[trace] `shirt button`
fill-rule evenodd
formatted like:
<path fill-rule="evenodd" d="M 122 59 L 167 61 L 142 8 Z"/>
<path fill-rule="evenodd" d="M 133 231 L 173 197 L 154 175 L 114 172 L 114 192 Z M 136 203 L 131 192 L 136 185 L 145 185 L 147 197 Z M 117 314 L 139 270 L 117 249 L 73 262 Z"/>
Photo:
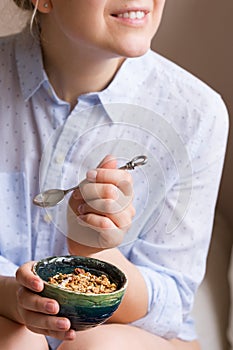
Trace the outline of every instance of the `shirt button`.
<path fill-rule="evenodd" d="M 47 223 L 51 223 L 53 218 L 52 217 L 50 214 L 45 214 L 44 217 L 44 221 Z"/>
<path fill-rule="evenodd" d="M 62 164 L 64 163 L 65 159 L 65 158 L 64 154 L 58 154 L 55 159 L 56 163 L 61 165 Z"/>
<path fill-rule="evenodd" d="M 47 90 L 50 97 L 53 97 L 53 93 L 51 87 L 50 88 L 49 86 Z"/>

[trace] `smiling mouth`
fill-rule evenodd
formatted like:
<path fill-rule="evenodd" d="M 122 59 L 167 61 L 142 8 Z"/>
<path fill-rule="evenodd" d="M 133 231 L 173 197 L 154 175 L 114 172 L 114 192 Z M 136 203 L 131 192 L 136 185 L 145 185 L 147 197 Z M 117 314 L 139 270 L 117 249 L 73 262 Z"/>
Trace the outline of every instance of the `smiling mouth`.
<path fill-rule="evenodd" d="M 118 18 L 133 19 L 143 19 L 146 15 L 147 13 L 144 11 L 128 11 L 126 12 L 117 14 L 113 14 L 111 15 Z"/>

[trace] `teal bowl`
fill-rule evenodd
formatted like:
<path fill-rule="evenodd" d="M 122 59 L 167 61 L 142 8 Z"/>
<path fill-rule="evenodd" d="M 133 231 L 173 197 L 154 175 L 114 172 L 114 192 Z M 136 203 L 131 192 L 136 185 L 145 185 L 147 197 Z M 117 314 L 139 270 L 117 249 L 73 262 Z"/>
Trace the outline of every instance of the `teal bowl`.
<path fill-rule="evenodd" d="M 78 256 L 60 256 L 56 257 L 49 257 L 36 262 L 33 267 L 33 272 L 43 280 L 44 284 L 44 288 L 40 295 L 57 300 L 60 306 L 59 316 L 65 317 L 69 319 L 71 323 L 71 328 L 76 331 L 83 330 L 99 325 L 105 322 L 117 309 L 120 304 L 125 292 L 127 285 L 127 279 L 124 273 L 115 266 L 109 263 L 97 259 Z M 63 289 L 61 287 L 48 283 L 49 278 L 59 273 L 65 274 L 72 273 L 76 267 L 82 268 L 87 271 L 98 276 L 99 275 L 104 274 L 113 282 L 117 285 L 117 289 L 113 292 L 104 294 L 93 294 L 79 293 Z"/>

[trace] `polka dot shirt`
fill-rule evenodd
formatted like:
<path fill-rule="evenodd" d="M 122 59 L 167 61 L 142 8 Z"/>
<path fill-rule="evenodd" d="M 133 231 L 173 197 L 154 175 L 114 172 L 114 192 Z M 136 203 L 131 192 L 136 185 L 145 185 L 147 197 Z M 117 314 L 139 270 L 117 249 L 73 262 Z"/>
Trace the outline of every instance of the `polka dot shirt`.
<path fill-rule="evenodd" d="M 106 154 L 114 154 L 120 166 L 135 156 L 145 154 L 148 158 L 147 164 L 131 172 L 134 183 L 134 203 L 136 214 L 132 225 L 119 249 L 141 271 L 147 284 L 149 301 L 148 314 L 133 324 L 166 338 L 179 337 L 186 340 L 195 338 L 194 325 L 190 315 L 196 290 L 204 276 L 206 259 L 210 240 L 218 190 L 222 172 L 228 129 L 228 118 L 225 106 L 220 96 L 198 79 L 154 52 L 149 51 L 142 57 L 126 60 L 108 87 L 100 92 L 94 92 L 80 96 L 72 112 L 69 104 L 56 95 L 43 68 L 40 46 L 30 35 L 26 28 L 22 33 L 0 39 L 0 143 L 1 155 L 0 162 L 1 210 L 0 233 L 0 274 L 13 276 L 17 267 L 27 261 L 54 255 L 66 254 L 66 210 L 67 200 L 53 209 L 46 210 L 33 205 L 33 197 L 43 189 L 74 186 L 84 178 L 86 171 L 95 167 Z"/>

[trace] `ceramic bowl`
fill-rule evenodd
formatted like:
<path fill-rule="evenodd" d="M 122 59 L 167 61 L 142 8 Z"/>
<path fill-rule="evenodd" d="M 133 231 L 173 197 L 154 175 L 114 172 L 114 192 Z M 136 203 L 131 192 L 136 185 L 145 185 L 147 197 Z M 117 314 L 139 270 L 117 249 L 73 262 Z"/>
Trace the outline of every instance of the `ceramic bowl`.
<path fill-rule="evenodd" d="M 125 274 L 113 265 L 97 259 L 77 256 L 62 256 L 58 257 L 50 257 L 36 262 L 33 267 L 33 272 L 41 278 L 44 282 L 44 288 L 40 295 L 57 300 L 60 306 L 59 316 L 67 317 L 71 323 L 71 328 L 77 331 L 82 330 L 99 325 L 106 321 L 118 307 L 126 290 L 127 280 Z M 117 285 L 117 290 L 113 292 L 104 294 L 93 294 L 79 293 L 63 289 L 61 287 L 54 285 L 48 283 L 49 278 L 59 273 L 72 273 L 77 266 L 93 274 L 98 275 L 104 274 L 113 282 Z"/>

